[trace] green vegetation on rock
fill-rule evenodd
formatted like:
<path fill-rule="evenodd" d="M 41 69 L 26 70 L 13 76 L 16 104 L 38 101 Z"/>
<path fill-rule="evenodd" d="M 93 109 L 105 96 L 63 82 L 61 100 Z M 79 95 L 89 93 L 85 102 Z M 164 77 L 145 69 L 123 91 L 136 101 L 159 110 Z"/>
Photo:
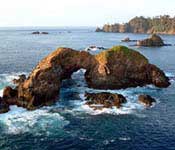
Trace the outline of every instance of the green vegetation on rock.
<path fill-rule="evenodd" d="M 140 62 L 148 64 L 146 63 L 149 63 L 148 59 L 138 52 L 134 50 L 130 49 L 127 47 L 119 45 L 120 46 L 115 46 L 108 50 L 102 52 L 96 55 L 96 58 L 101 61 L 106 61 L 110 59 L 114 59 L 116 55 L 118 55 L 122 56 L 127 59 Z"/>

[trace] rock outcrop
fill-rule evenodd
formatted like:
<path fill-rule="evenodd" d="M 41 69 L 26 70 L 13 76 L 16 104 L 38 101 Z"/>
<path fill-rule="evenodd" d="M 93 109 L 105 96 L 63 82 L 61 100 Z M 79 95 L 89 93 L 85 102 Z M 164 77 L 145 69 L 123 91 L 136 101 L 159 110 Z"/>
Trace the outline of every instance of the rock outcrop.
<path fill-rule="evenodd" d="M 41 34 L 50 34 L 47 32 L 41 32 Z"/>
<path fill-rule="evenodd" d="M 43 32 L 45 31 L 41 32 L 39 31 L 35 31 L 31 33 L 34 34 L 50 34 L 47 32 Z"/>
<path fill-rule="evenodd" d="M 103 32 L 103 30 L 98 27 L 97 26 L 96 32 Z"/>
<path fill-rule="evenodd" d="M 16 85 L 18 85 L 22 83 L 26 80 L 26 76 L 23 74 L 21 75 L 19 75 L 19 79 L 13 79 L 13 83 Z"/>
<path fill-rule="evenodd" d="M 32 34 L 40 34 L 40 32 L 39 31 L 36 31 L 32 32 Z"/>
<path fill-rule="evenodd" d="M 60 48 L 55 51 L 43 59 L 39 63 L 30 74 L 28 78 L 24 80 L 24 76 L 20 79 L 15 89 L 9 87 L 5 88 L 3 96 L 3 100 L 9 105 L 14 104 L 24 107 L 28 109 L 35 109 L 42 106 L 47 105 L 54 103 L 58 96 L 61 85 L 62 80 L 70 78 L 73 72 L 75 72 L 81 68 L 86 70 L 85 78 L 89 87 L 97 89 L 115 89 L 126 88 L 130 87 L 143 86 L 147 84 L 153 84 L 159 87 L 166 87 L 170 85 L 169 80 L 161 70 L 155 66 L 149 63 L 147 59 L 142 55 L 138 52 L 123 46 L 116 46 L 108 50 L 102 52 L 96 55 L 92 55 L 85 51 L 78 51 L 68 48 Z"/>
<path fill-rule="evenodd" d="M 137 40 L 132 40 L 128 37 L 124 38 L 126 39 L 120 40 L 123 42 L 137 42 Z"/>
<path fill-rule="evenodd" d="M 126 98 L 123 95 L 119 94 L 114 94 L 106 92 L 103 92 L 99 93 L 85 93 L 85 95 L 86 99 L 84 100 L 87 100 L 86 104 L 90 106 L 92 108 L 97 109 L 110 108 L 115 107 L 120 108 L 122 104 L 127 102 Z"/>
<path fill-rule="evenodd" d="M 150 96 L 148 95 L 139 95 L 138 100 L 140 103 L 148 107 L 152 106 L 153 104 L 154 102 L 155 104 L 156 100 Z"/>
<path fill-rule="evenodd" d="M 164 46 L 165 45 L 163 41 L 160 36 L 159 36 L 155 34 L 151 35 L 149 38 L 142 40 L 137 41 L 137 44 L 135 45 L 140 46 L 151 47 L 155 47 Z"/>

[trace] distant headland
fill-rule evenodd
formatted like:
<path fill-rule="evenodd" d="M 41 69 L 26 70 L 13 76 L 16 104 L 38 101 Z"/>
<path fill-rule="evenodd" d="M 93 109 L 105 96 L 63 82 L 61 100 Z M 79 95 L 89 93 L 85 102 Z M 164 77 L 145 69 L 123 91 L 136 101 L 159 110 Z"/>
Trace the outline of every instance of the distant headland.
<path fill-rule="evenodd" d="M 144 33 L 151 34 L 155 33 L 160 34 L 175 34 L 175 17 L 171 17 L 168 15 L 162 15 L 164 16 L 159 16 L 151 18 L 150 17 L 146 18 L 142 16 L 138 17 L 136 17 L 132 19 L 127 23 L 119 24 L 120 23 L 110 24 L 106 24 L 101 28 L 98 27 L 96 30 L 96 32 L 107 32 L 124 33 Z"/>

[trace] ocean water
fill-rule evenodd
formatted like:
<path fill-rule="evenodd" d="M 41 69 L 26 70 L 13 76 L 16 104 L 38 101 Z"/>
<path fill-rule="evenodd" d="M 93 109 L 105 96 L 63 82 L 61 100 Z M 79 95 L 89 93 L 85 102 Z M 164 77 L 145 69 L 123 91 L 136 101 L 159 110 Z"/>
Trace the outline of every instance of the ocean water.
<path fill-rule="evenodd" d="M 120 43 L 121 39 L 129 36 L 132 39 L 143 39 L 149 35 L 143 34 L 131 34 L 109 33 L 94 33 L 95 28 L 74 28 L 66 27 L 63 28 L 0 28 L 0 95 L 2 95 L 2 89 L 8 85 L 12 85 L 12 79 L 17 78 L 19 74 L 24 74 L 28 75 L 38 62 L 58 47 L 70 47 L 78 50 L 82 50 L 91 45 L 101 46 L 109 48 L 115 45 L 125 45 L 137 50 L 148 58 L 151 63 L 155 64 L 163 70 L 171 80 L 171 86 L 165 89 L 157 88 L 151 85 L 143 87 L 132 88 L 117 90 L 106 90 L 113 93 L 120 93 L 127 97 L 128 102 L 121 108 L 104 109 L 100 111 L 94 111 L 85 104 L 84 95 L 85 91 L 94 92 L 99 92 L 105 90 L 96 90 L 88 88 L 83 75 L 86 70 L 79 70 L 72 75 L 72 79 L 63 81 L 60 93 L 60 98 L 55 105 L 48 107 L 44 107 L 34 111 L 28 111 L 23 108 L 15 106 L 11 106 L 10 111 L 4 114 L 0 114 L 0 150 L 60 150 L 65 149 L 78 150 L 82 149 L 95 150 L 148 150 L 162 150 L 175 149 L 175 59 L 175 46 L 170 46 L 158 48 L 148 48 L 131 46 L 135 43 Z M 158 101 L 152 108 L 146 108 L 137 102 L 137 98 L 139 94 L 148 94 L 154 97 Z M 166 43 L 175 44 L 175 36 L 171 35 L 161 35 Z M 30 33 L 36 30 L 45 31 L 50 33 L 47 35 L 33 35 Z"/>

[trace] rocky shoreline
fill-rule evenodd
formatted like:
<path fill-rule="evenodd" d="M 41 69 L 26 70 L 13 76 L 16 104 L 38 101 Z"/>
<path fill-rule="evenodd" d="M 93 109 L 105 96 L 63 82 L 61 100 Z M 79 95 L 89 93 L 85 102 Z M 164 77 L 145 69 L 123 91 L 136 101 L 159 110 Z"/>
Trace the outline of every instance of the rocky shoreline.
<path fill-rule="evenodd" d="M 148 84 L 152 84 L 156 86 L 162 88 L 167 88 L 170 84 L 168 77 L 165 76 L 164 72 L 154 65 L 149 63 L 148 59 L 138 52 L 134 50 L 128 48 L 124 46 L 115 46 L 107 50 L 103 51 L 96 55 L 93 55 L 88 52 L 84 51 L 79 51 L 68 48 L 59 48 L 40 61 L 39 63 L 30 74 L 28 78 L 23 75 L 20 76 L 19 80 L 14 80 L 16 87 L 14 88 L 10 87 L 6 87 L 3 92 L 3 96 L 0 100 L 0 114 L 8 111 L 10 105 L 15 105 L 26 108 L 30 110 L 36 109 L 40 107 L 50 105 L 54 103 L 58 98 L 62 80 L 71 78 L 72 74 L 80 69 L 85 69 L 85 79 L 87 83 L 88 87 L 96 89 L 118 89 L 131 87 L 144 86 Z"/>
<path fill-rule="evenodd" d="M 96 32 L 107 32 L 124 33 L 138 33 L 155 34 L 153 33 L 160 34 L 175 34 L 175 18 L 171 18 L 170 16 L 166 15 L 162 16 L 161 16 L 150 18 L 146 18 L 142 16 L 140 17 L 136 17 L 132 19 L 128 22 L 123 24 L 118 23 L 112 24 L 106 24 L 101 28 L 97 27 Z"/>

